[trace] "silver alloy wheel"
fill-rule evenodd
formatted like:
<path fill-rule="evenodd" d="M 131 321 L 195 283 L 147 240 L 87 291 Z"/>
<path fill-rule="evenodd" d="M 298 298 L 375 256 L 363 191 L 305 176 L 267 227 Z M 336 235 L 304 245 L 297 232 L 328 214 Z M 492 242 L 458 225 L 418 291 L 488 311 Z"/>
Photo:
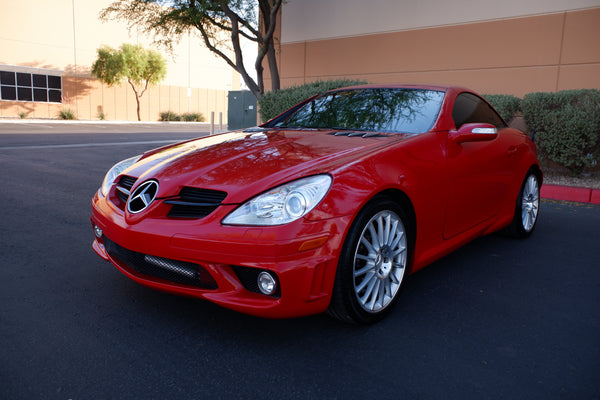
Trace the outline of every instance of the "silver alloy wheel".
<path fill-rule="evenodd" d="M 355 252 L 353 265 L 354 287 L 356 298 L 363 309 L 370 313 L 376 313 L 386 308 L 394 299 L 400 287 L 407 264 L 407 242 L 405 228 L 399 216 L 394 212 L 387 210 L 383 210 L 374 215 L 366 225 L 361 235 Z"/>
<path fill-rule="evenodd" d="M 537 178 L 535 175 L 531 174 L 528 178 L 523 189 L 521 204 L 521 219 L 524 231 L 529 233 L 533 228 L 537 218 L 539 207 L 539 186 Z"/>

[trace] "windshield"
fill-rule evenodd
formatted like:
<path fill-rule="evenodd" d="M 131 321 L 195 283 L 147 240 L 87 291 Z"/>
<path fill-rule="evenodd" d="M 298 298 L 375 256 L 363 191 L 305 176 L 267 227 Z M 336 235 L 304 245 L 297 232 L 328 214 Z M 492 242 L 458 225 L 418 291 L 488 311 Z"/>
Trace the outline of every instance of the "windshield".
<path fill-rule="evenodd" d="M 400 88 L 368 88 L 360 89 L 341 90 L 322 94 L 288 114 L 285 114 L 268 125 L 275 127 L 288 128 L 324 128 L 378 132 L 403 133 L 422 133 L 430 130 L 437 118 L 444 96 L 444 92 L 432 90 Z"/>

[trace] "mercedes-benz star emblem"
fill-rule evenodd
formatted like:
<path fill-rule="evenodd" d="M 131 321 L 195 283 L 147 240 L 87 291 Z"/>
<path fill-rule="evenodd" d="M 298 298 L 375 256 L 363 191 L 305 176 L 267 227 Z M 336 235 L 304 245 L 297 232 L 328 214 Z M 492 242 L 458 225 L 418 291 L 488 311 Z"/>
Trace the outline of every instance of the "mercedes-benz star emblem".
<path fill-rule="evenodd" d="M 129 198 L 127 204 L 127 208 L 129 212 L 134 214 L 142 211 L 150 205 L 157 195 L 159 186 L 157 181 L 153 180 L 148 180 L 136 188 Z"/>

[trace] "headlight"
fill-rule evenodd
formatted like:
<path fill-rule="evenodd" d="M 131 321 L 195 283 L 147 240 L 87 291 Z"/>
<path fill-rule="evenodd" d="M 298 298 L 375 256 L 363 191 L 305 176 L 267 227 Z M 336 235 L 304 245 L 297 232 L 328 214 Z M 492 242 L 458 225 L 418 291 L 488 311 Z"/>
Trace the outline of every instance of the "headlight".
<path fill-rule="evenodd" d="M 333 179 L 328 175 L 317 175 L 291 182 L 273 189 L 248 201 L 232 212 L 223 220 L 223 224 L 236 225 L 279 225 L 288 223 L 298 219 L 305 215 L 318 205 L 330 188 Z"/>
<path fill-rule="evenodd" d="M 132 165 L 136 163 L 141 157 L 141 155 L 137 155 L 139 156 L 132 157 L 125 160 L 121 161 L 113 166 L 106 174 L 104 179 L 100 190 L 102 195 L 106 197 L 110 188 L 114 181 L 121 173 Z"/>

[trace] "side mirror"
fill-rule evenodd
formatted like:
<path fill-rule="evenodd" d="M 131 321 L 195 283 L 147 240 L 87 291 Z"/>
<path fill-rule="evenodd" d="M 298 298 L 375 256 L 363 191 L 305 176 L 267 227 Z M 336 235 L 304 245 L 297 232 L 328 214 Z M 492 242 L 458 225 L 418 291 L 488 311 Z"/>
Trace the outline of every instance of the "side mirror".
<path fill-rule="evenodd" d="M 487 141 L 494 140 L 498 135 L 498 131 L 496 127 L 490 124 L 480 123 L 471 123 L 462 125 L 457 131 L 449 131 L 449 139 L 456 143 Z"/>

